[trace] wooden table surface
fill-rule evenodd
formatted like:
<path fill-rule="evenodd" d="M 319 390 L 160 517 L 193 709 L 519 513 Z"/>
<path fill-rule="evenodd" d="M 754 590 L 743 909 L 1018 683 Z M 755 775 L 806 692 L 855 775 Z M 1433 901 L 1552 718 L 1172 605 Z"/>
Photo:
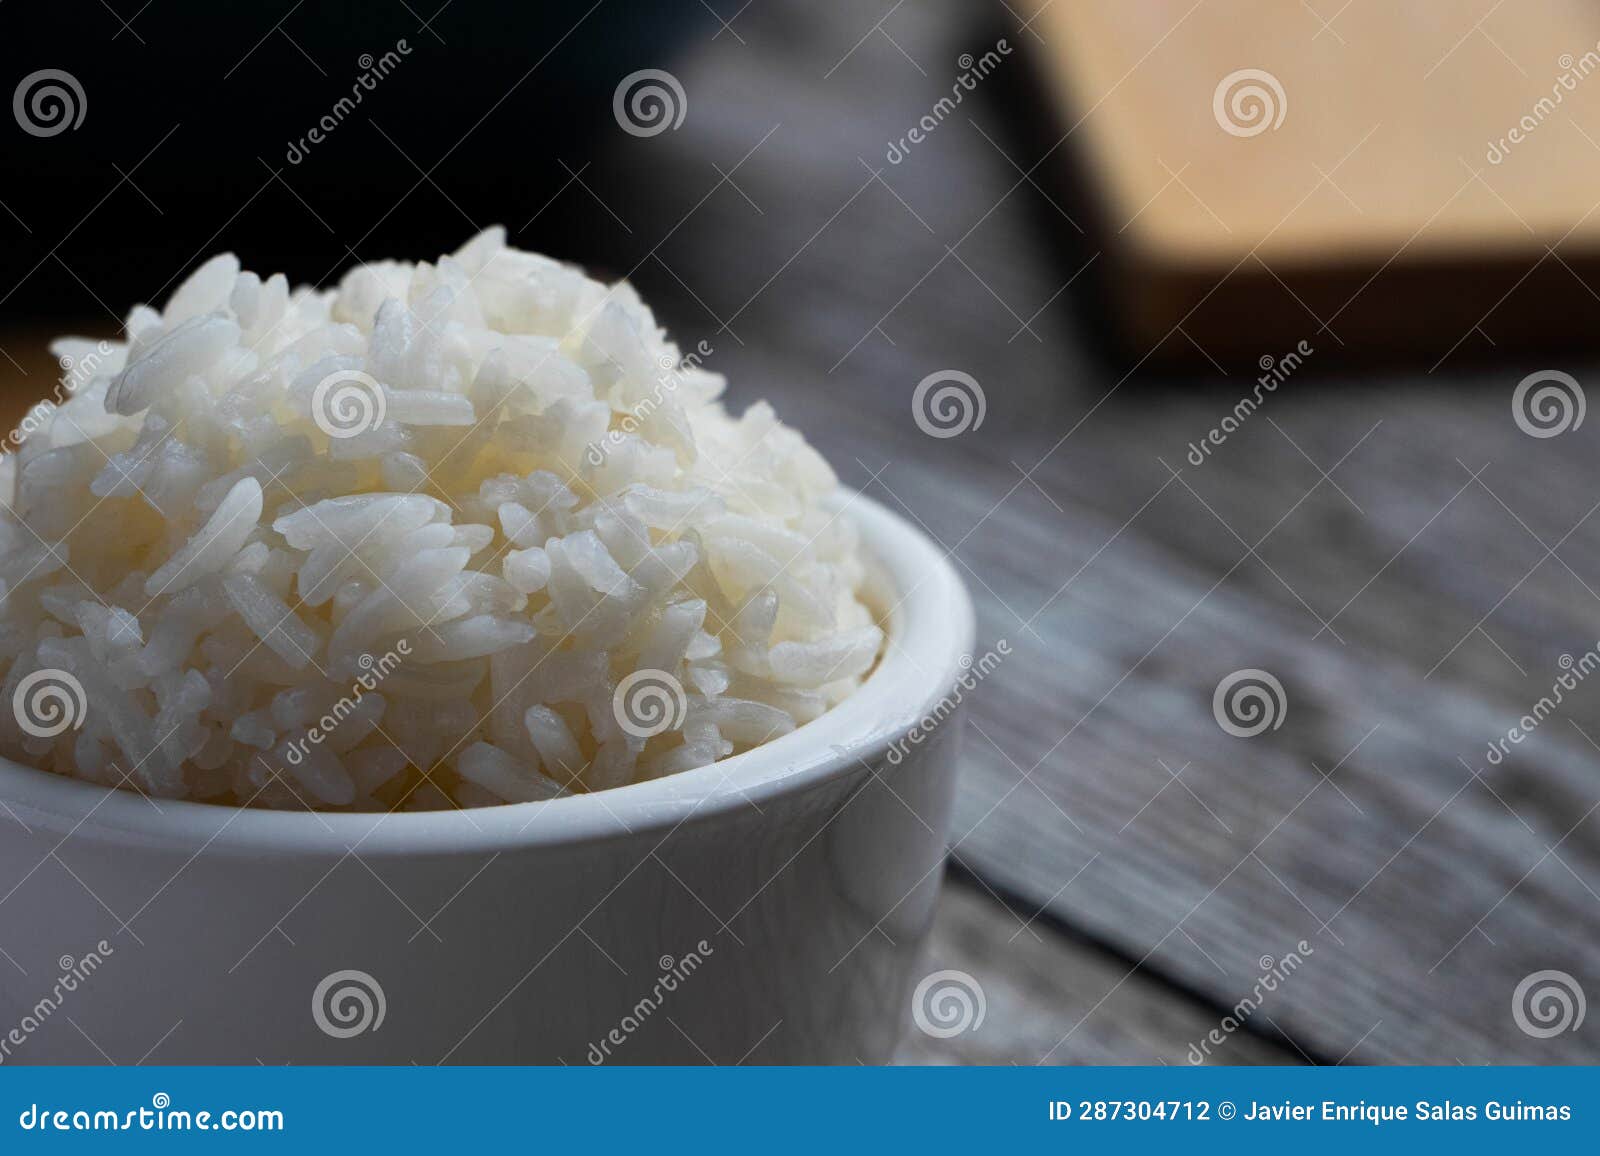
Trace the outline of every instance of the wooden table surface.
<path fill-rule="evenodd" d="M 1187 455 L 1254 385 L 1257 364 L 1232 357 L 1183 380 L 1129 376 L 1142 353 L 1105 352 L 1095 330 L 1093 237 L 1080 233 L 1044 153 L 1064 134 L 1026 76 L 1039 41 L 1000 5 L 756 3 L 674 68 L 690 100 L 681 131 L 608 149 L 584 180 L 632 229 L 623 264 L 684 336 L 708 336 L 737 403 L 766 396 L 819 443 L 845 479 L 921 524 L 951 552 L 979 605 L 979 652 L 1007 639 L 1013 654 L 974 692 L 953 854 L 957 869 L 929 963 L 970 972 L 994 1010 L 977 1031 L 940 1042 L 911 1033 L 909 1058 L 1183 1062 L 1189 1048 L 1252 990 L 1264 964 L 1308 944 L 1303 964 L 1216 1054 L 1225 1061 L 1565 1062 L 1600 1059 L 1600 1024 L 1542 1039 L 1518 1029 L 1512 996 L 1523 977 L 1553 968 L 1600 994 L 1600 682 L 1578 689 L 1498 766 L 1485 754 L 1600 637 L 1600 478 L 1591 423 L 1552 438 L 1528 437 L 1513 419 L 1512 391 L 1527 373 L 1554 368 L 1586 380 L 1591 361 L 1356 369 L 1336 333 L 1306 319 L 1307 361 L 1198 466 Z M 912 418 L 916 384 L 941 369 L 970 373 L 987 401 L 983 425 L 951 438 L 927 437 Z M 1282 724 L 1251 739 L 1226 734 L 1212 713 L 1218 682 L 1249 667 L 1270 671 L 1285 689 Z M 955 83 L 964 53 L 979 57 L 1003 35 L 1015 51 L 896 165 L 885 154 Z M 658 207 L 625 198 L 642 181 L 661 198 Z"/>
<path fill-rule="evenodd" d="M 1307 317 L 1305 362 L 1196 465 L 1189 453 L 1252 390 L 1257 360 L 1201 354 L 1193 377 L 1149 379 L 1134 352 L 1106 349 L 1095 307 L 1096 242 L 1079 228 L 1046 150 L 1066 132 L 1026 78 L 1039 40 L 1000 4 L 755 0 L 671 67 L 689 98 L 683 127 L 647 140 L 608 133 L 592 157 L 571 158 L 560 201 L 593 211 L 556 255 L 628 271 L 686 348 L 705 337 L 737 407 L 764 396 L 823 449 L 845 480 L 927 528 L 967 577 L 979 611 L 979 654 L 1005 640 L 1012 653 L 973 693 L 949 884 L 927 966 L 966 971 L 987 995 L 983 1025 L 945 1040 L 911 1031 L 903 1055 L 918 1062 L 1178 1062 L 1292 952 L 1301 962 L 1213 1051 L 1220 1062 L 1568 1062 L 1600 1059 L 1600 1021 L 1543 1039 L 1519 1029 L 1512 998 L 1524 976 L 1555 969 L 1600 996 L 1600 682 L 1578 687 L 1498 764 L 1486 753 L 1600 637 L 1600 433 L 1592 421 L 1550 438 L 1529 437 L 1513 419 L 1512 391 L 1527 373 L 1558 369 L 1588 381 L 1596 365 L 1572 357 L 1483 367 L 1458 358 L 1386 370 L 1361 369 L 1332 328 Z M 913 418 L 913 391 L 930 373 L 969 373 L 985 396 L 983 424 L 953 437 L 929 437 Z M 1250 738 L 1226 733 L 1212 711 L 1218 683 L 1247 668 L 1270 672 L 1284 688 L 1278 725 Z M 897 164 L 885 154 L 956 82 L 962 54 L 980 56 L 1004 36 L 1015 51 Z M 445 171 L 426 195 L 454 215 Z"/>

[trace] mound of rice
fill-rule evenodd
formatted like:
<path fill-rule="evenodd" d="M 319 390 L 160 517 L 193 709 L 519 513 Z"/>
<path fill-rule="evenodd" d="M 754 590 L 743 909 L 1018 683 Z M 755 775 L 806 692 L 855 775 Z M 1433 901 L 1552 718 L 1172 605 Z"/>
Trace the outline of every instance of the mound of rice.
<path fill-rule="evenodd" d="M 127 317 L 124 344 L 65 338 L 51 347 L 67 369 L 62 404 L 37 406 L 0 465 L 0 668 L 5 669 L 0 752 L 44 770 L 163 796 L 282 808 L 378 810 L 487 805 L 601 790 L 696 768 L 786 733 L 848 696 L 875 661 L 883 637 L 857 594 L 864 575 L 851 525 L 822 508 L 837 482 L 826 462 L 762 403 L 732 418 L 718 401 L 724 380 L 701 366 L 706 343 L 685 358 L 627 283 L 606 286 L 546 257 L 511 249 L 496 227 L 434 264 L 382 262 L 354 268 L 335 291 L 291 290 L 282 274 L 260 279 L 227 253 L 202 264 L 159 311 L 140 305 Z"/>

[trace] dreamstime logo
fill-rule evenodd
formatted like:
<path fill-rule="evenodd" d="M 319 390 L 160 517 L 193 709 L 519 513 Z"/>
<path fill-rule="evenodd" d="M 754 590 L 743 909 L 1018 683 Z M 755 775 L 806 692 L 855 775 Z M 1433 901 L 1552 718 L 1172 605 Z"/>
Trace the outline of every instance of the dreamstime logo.
<path fill-rule="evenodd" d="M 657 364 L 661 372 L 653 384 L 650 395 L 644 398 L 623 415 L 617 427 L 608 430 L 600 442 L 590 444 L 586 452 L 586 459 L 595 469 L 603 466 L 610 451 L 622 444 L 627 437 L 636 434 L 642 426 L 682 384 L 687 373 L 700 369 L 706 357 L 711 355 L 713 348 L 707 340 L 701 339 L 692 352 L 676 360 L 669 354 L 663 354 Z"/>
<path fill-rule="evenodd" d="M 357 370 L 340 370 L 322 379 L 314 390 L 311 403 L 313 422 L 325 433 L 334 439 L 348 439 L 380 427 L 386 415 L 387 403 L 384 388 L 370 374 Z"/>
<path fill-rule="evenodd" d="M 406 39 L 400 38 L 392 49 L 375 58 L 372 53 L 361 53 L 356 63 L 363 70 L 351 87 L 349 96 L 341 96 L 304 136 L 287 144 L 286 159 L 291 165 L 296 165 L 306 158 L 312 148 L 326 140 L 362 102 L 366 94 L 375 90 L 378 81 L 386 78 L 412 50 Z"/>
<path fill-rule="evenodd" d="M 1586 400 L 1584 390 L 1575 378 L 1565 372 L 1554 370 L 1541 370 L 1527 376 L 1516 386 L 1512 401 L 1512 410 L 1515 423 L 1527 435 L 1538 438 L 1548 438 L 1579 428 L 1585 416 Z"/>
<path fill-rule="evenodd" d="M 87 109 L 86 93 L 77 79 L 65 70 L 43 69 L 25 76 L 14 91 L 13 112 L 18 125 L 28 134 L 42 138 L 53 137 L 70 129 L 75 130 L 84 122 Z"/>
<path fill-rule="evenodd" d="M 1187 460 L 1196 467 L 1203 465 L 1215 447 L 1221 447 L 1231 434 L 1239 429 L 1246 420 L 1261 407 L 1267 396 L 1272 393 L 1303 365 L 1305 361 L 1315 350 L 1306 340 L 1300 340 L 1296 346 L 1279 357 L 1264 353 L 1258 360 L 1258 366 L 1262 371 L 1250 393 L 1240 398 L 1229 413 L 1198 442 L 1191 442 L 1188 447 Z"/>
<path fill-rule="evenodd" d="M 62 374 L 53 390 L 54 398 L 41 398 L 26 412 L 17 426 L 0 443 L 0 461 L 35 434 L 49 428 L 57 410 L 98 374 L 102 365 L 114 353 L 111 345 L 103 340 L 80 358 L 66 353 L 59 358 Z"/>
<path fill-rule="evenodd" d="M 1600 667 L 1600 642 L 1576 659 L 1570 654 L 1562 654 L 1557 662 L 1562 671 L 1552 685 L 1549 693 L 1541 697 L 1525 715 L 1500 738 L 1489 742 L 1486 753 L 1489 764 L 1498 766 L 1510 755 L 1510 745 L 1520 745 L 1565 701 L 1567 692 L 1575 692 L 1581 682 Z"/>
<path fill-rule="evenodd" d="M 59 381 L 56 391 L 56 403 L 61 404 L 65 399 L 64 395 L 75 395 L 80 388 L 98 374 L 104 361 L 112 355 L 113 349 L 107 341 L 99 340 L 93 349 L 79 358 L 65 353 L 57 360 L 63 375 Z"/>
<path fill-rule="evenodd" d="M 13 695 L 13 709 L 18 726 L 29 735 L 38 738 L 53 738 L 68 730 L 80 728 L 87 714 L 86 694 L 82 685 L 71 673 L 57 668 L 48 668 L 31 673 L 20 681 Z"/>
<path fill-rule="evenodd" d="M 628 134 L 643 138 L 652 137 L 681 126 L 687 113 L 687 97 L 683 86 L 673 74 L 659 69 L 643 69 L 625 76 L 614 91 L 613 110 L 618 124 Z"/>
<path fill-rule="evenodd" d="M 283 1132 L 286 1127 L 284 1111 L 276 1109 L 231 1108 L 217 1112 L 173 1107 L 173 1098 L 167 1092 L 156 1092 L 150 1098 L 150 1106 L 111 1109 L 79 1106 L 74 1111 L 33 1102 L 18 1115 L 17 1124 L 25 1132 L 86 1133 L 142 1133 Z"/>
<path fill-rule="evenodd" d="M 386 1013 L 386 999 L 382 987 L 372 975 L 359 970 L 349 969 L 332 973 L 319 982 L 312 996 L 312 1016 L 319 1029 L 332 1038 L 349 1038 L 380 1029 Z"/>
<path fill-rule="evenodd" d="M 379 684 L 397 669 L 403 659 L 411 654 L 410 639 L 400 638 L 393 649 L 378 658 L 369 653 L 362 653 L 355 663 L 362 673 L 356 676 L 347 695 L 340 698 L 313 724 L 308 727 L 304 735 L 286 745 L 284 757 L 293 766 L 301 766 L 312 747 L 320 745 L 349 718 L 358 714 L 365 695 L 376 690 Z M 370 711 L 361 717 L 374 718 Z"/>
<path fill-rule="evenodd" d="M 28 1009 L 19 1022 L 0 1038 L 0 1065 L 5 1062 L 63 1006 L 69 996 L 83 986 L 115 951 L 106 940 L 100 940 L 94 947 L 76 958 L 70 954 L 63 954 L 57 961 L 59 973 L 53 987 Z"/>
<path fill-rule="evenodd" d="M 1252 137 L 1281 126 L 1287 114 L 1287 97 L 1281 82 L 1271 73 L 1261 69 L 1247 68 L 1231 72 L 1218 83 L 1213 96 L 1213 112 L 1216 122 L 1225 132 L 1238 137 Z"/>
<path fill-rule="evenodd" d="M 1582 988 L 1572 975 L 1558 970 L 1542 970 L 1528 975 L 1516 987 L 1512 1000 L 1512 1016 L 1518 1027 L 1531 1038 L 1549 1038 L 1581 1027 L 1586 1013 L 1586 1000 Z"/>
<path fill-rule="evenodd" d="M 956 59 L 961 72 L 951 87 L 949 96 L 942 96 L 899 140 L 888 142 L 886 158 L 890 164 L 897 165 L 906 159 L 914 146 L 924 142 L 964 100 L 965 94 L 975 91 L 978 83 L 992 73 L 1013 50 L 1005 38 L 1000 38 L 994 47 L 976 58 L 970 53 L 963 53 Z"/>
<path fill-rule="evenodd" d="M 1248 738 L 1280 727 L 1286 714 L 1287 705 L 1284 688 L 1277 678 L 1267 671 L 1255 668 L 1247 668 L 1233 672 L 1222 679 L 1216 687 L 1213 698 L 1213 712 L 1218 725 L 1227 733 L 1235 737 Z"/>
<path fill-rule="evenodd" d="M 913 417 L 918 428 L 929 436 L 942 439 L 954 437 L 981 426 L 986 414 L 986 397 L 980 384 L 969 374 L 956 370 L 941 370 L 927 376 L 917 385 L 912 398 Z"/>
<path fill-rule="evenodd" d="M 591 1065 L 601 1065 L 654 1015 L 664 1004 L 668 995 L 672 994 L 706 963 L 707 957 L 714 955 L 714 947 L 703 938 L 693 948 L 676 958 L 669 954 L 663 954 L 658 961 L 660 973 L 651 990 L 640 998 L 600 1040 L 589 1045 L 586 1057 Z"/>
<path fill-rule="evenodd" d="M 682 726 L 687 710 L 686 694 L 680 682 L 670 674 L 659 669 L 647 668 L 630 673 L 619 682 L 613 697 L 613 710 L 618 725 L 630 736 L 647 739 Z"/>
<path fill-rule="evenodd" d="M 944 696 L 910 728 L 904 736 L 891 745 L 887 753 L 887 762 L 897 767 L 910 752 L 911 748 L 924 742 L 965 700 L 966 693 L 972 691 L 999 666 L 1003 659 L 1013 653 L 1009 641 L 1003 638 L 976 660 L 970 655 L 962 655 L 958 662 L 962 670 L 949 694 Z"/>
<path fill-rule="evenodd" d="M 945 1039 L 980 1028 L 986 1015 L 986 1000 L 981 986 L 974 976 L 958 970 L 941 970 L 929 974 L 918 985 L 913 994 L 913 1019 L 918 1028 L 931 1037 Z"/>
<path fill-rule="evenodd" d="M 1557 62 L 1562 71 L 1550 88 L 1550 95 L 1540 97 L 1522 117 L 1501 138 L 1487 142 L 1486 158 L 1491 164 L 1498 165 L 1503 162 L 1515 146 L 1525 140 L 1552 115 L 1564 103 L 1566 95 L 1576 90 L 1578 83 L 1600 69 L 1600 43 L 1576 58 L 1570 53 L 1562 53 Z"/>
<path fill-rule="evenodd" d="M 1191 1065 L 1201 1064 L 1238 1031 L 1263 1004 L 1267 996 L 1277 991 L 1304 963 L 1306 958 L 1316 953 L 1307 940 L 1300 940 L 1293 949 L 1276 958 L 1269 954 L 1261 956 L 1258 961 L 1260 972 L 1250 991 L 1229 1009 L 1217 1026 L 1198 1042 L 1190 1045 L 1186 1058 Z"/>

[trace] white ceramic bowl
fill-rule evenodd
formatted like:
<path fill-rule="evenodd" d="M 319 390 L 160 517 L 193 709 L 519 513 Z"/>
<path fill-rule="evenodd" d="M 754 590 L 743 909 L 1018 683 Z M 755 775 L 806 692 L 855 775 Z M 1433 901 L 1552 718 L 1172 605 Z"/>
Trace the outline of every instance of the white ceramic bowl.
<path fill-rule="evenodd" d="M 204 1062 L 438 1063 L 875 1062 L 889 1058 L 909 1009 L 909 990 L 940 882 L 956 765 L 959 712 L 891 759 L 888 752 L 952 689 L 974 638 L 971 600 L 941 550 L 900 518 L 860 495 L 840 495 L 839 510 L 858 525 L 872 566 L 872 598 L 887 617 L 887 652 L 860 691 L 823 717 L 768 745 L 699 770 L 603 793 L 466 811 L 375 815 L 272 812 L 147 799 L 0 762 L 0 1062 Z"/>

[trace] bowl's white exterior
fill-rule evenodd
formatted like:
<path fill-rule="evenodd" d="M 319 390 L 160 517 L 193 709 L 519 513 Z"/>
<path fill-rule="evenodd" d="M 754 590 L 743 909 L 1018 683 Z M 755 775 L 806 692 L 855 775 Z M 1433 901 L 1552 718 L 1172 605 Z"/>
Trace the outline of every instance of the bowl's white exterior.
<path fill-rule="evenodd" d="M 0 763 L 0 1062 L 440 1063 L 871 1062 L 888 1059 L 907 1015 L 914 968 L 940 883 L 959 736 L 960 711 L 890 757 L 889 750 L 951 690 L 973 641 L 972 605 L 947 559 L 916 530 L 864 497 L 842 495 L 839 510 L 859 526 L 889 618 L 887 652 L 866 686 L 830 714 L 762 748 L 698 771 L 596 795 L 470 811 L 382 816 L 260 812 L 143 798 Z M 313 995 L 326 976 L 362 971 L 382 993 L 382 1020 L 351 1036 L 328 1035 L 313 1016 Z"/>

